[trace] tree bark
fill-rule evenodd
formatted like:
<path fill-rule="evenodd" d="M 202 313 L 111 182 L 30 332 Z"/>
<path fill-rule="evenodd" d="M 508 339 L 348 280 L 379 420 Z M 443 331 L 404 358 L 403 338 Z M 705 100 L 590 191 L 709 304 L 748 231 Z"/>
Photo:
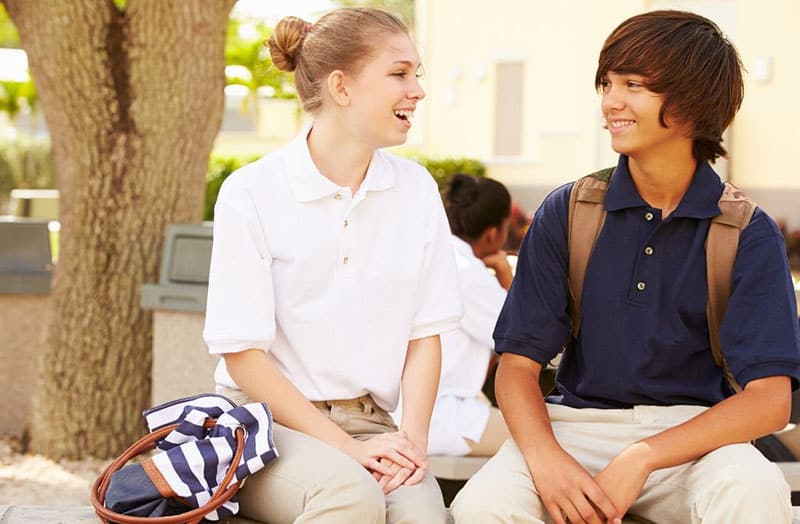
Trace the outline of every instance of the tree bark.
<path fill-rule="evenodd" d="M 31 448 L 52 458 L 108 457 L 116 455 L 143 432 L 141 410 L 149 405 L 152 349 L 152 317 L 139 306 L 141 284 L 156 282 L 165 228 L 170 222 L 192 222 L 201 219 L 208 157 L 223 115 L 224 47 L 227 19 L 235 0 L 129 0 L 122 10 L 112 0 L 5 0 L 5 4 L 20 34 L 51 136 L 60 193 L 60 257 L 55 271 L 52 295 L 54 311 L 37 392 L 31 430 Z"/>

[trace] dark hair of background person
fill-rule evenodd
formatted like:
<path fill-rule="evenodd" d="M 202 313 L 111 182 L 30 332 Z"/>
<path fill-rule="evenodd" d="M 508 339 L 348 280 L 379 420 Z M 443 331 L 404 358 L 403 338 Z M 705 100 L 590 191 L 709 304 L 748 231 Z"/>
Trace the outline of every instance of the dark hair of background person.
<path fill-rule="evenodd" d="M 511 211 L 511 195 L 503 184 L 490 178 L 477 178 L 463 174 L 455 174 L 447 185 L 443 197 L 445 209 L 452 233 L 463 240 L 469 242 L 478 239 L 484 231 L 490 227 L 500 227 L 505 219 L 509 218 Z"/>
<path fill-rule="evenodd" d="M 661 126 L 667 127 L 665 116 L 680 124 L 688 124 L 693 144 L 693 155 L 698 162 L 711 161 L 728 154 L 722 145 L 722 134 L 732 121 L 742 102 L 744 91 L 741 61 L 735 48 L 714 22 L 694 13 L 669 10 L 661 10 L 644 13 L 625 20 L 608 37 L 600 53 L 595 79 L 595 88 L 599 89 L 608 73 L 642 75 L 645 80 L 645 88 L 665 96 L 660 115 Z"/>

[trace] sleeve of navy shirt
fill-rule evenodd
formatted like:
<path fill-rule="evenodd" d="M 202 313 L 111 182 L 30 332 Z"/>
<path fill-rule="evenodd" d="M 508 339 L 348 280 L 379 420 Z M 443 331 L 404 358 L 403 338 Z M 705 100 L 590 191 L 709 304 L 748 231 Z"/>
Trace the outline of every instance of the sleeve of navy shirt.
<path fill-rule="evenodd" d="M 797 318 L 797 304 L 786 254 L 784 241 L 775 223 L 766 213 L 757 209 L 750 224 L 742 232 L 733 271 L 732 293 L 721 327 L 720 339 L 723 353 L 736 380 L 742 387 L 752 380 L 773 376 L 788 376 L 792 378 L 792 388 L 797 390 L 800 377 L 800 329 Z"/>
<path fill-rule="evenodd" d="M 544 201 L 534 216 L 521 247 L 514 279 L 494 330 L 495 348 L 497 353 L 507 352 L 529 357 L 544 366 L 558 353 L 568 338 L 570 326 L 568 310 L 567 241 L 568 202 L 572 183 L 556 188 Z"/>

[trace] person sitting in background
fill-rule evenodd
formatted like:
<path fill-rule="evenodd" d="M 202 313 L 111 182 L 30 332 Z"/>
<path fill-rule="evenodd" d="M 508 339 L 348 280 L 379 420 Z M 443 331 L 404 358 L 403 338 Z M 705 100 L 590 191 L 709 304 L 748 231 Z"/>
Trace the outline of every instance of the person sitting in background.
<path fill-rule="evenodd" d="M 491 405 L 480 392 L 494 359 L 492 333 L 513 275 L 503 247 L 508 234 L 511 210 L 511 198 L 509 192 L 500 182 L 487 178 L 475 178 L 462 174 L 455 174 L 444 193 L 444 204 L 450 226 L 464 305 L 464 313 L 458 329 L 441 335 L 442 363 L 439 389 L 432 416 L 428 444 L 428 454 L 448 455 L 491 456 L 497 451 L 509 435 L 500 411 Z"/>

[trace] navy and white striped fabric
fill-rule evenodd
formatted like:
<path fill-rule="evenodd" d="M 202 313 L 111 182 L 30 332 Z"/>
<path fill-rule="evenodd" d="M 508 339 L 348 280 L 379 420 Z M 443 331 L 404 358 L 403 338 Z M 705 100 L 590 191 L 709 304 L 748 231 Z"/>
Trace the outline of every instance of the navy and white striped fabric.
<path fill-rule="evenodd" d="M 265 403 L 251 403 L 238 406 L 222 395 L 205 394 L 174 401 L 146 410 L 144 415 L 151 432 L 167 425 L 178 423 L 178 427 L 157 444 L 157 448 L 164 451 L 153 456 L 152 461 L 175 494 L 193 507 L 198 507 L 207 503 L 224 477 L 233 457 L 236 445 L 235 430 L 241 426 L 245 431 L 245 448 L 232 482 L 240 481 L 263 468 L 266 464 L 279 456 L 273 440 L 273 424 L 271 412 Z M 238 512 L 238 503 L 235 496 L 216 511 L 206 515 L 206 519 L 215 521 Z M 209 430 L 204 428 L 204 421 L 210 417 L 217 419 L 216 427 Z"/>

